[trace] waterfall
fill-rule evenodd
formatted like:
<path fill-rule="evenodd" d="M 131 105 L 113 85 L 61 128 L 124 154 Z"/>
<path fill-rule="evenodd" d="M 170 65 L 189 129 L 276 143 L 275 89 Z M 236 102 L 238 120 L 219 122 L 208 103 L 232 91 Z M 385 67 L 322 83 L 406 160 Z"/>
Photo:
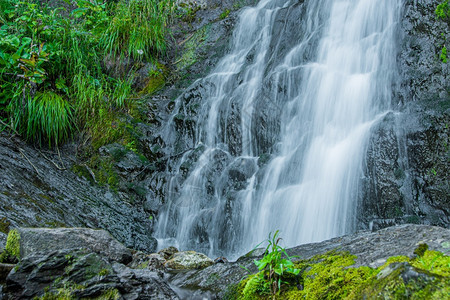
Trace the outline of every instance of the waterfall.
<path fill-rule="evenodd" d="M 251 249 L 266 238 L 271 231 L 279 230 L 286 246 L 322 240 L 348 233 L 355 229 L 355 216 L 366 149 L 371 127 L 390 109 L 392 86 L 395 75 L 395 34 L 402 0 L 359 0 L 289 1 L 263 0 L 255 7 L 245 8 L 241 13 L 233 33 L 231 50 L 220 61 L 212 73 L 193 84 L 190 90 L 201 89 L 201 105 L 194 133 L 196 149 L 186 152 L 178 163 L 178 170 L 171 181 L 169 194 L 164 208 L 159 216 L 155 233 L 160 247 L 175 245 L 183 250 L 194 249 L 212 255 L 225 255 L 234 258 Z M 182 166 L 194 157 L 195 162 L 186 176 L 180 176 Z M 177 99 L 178 110 L 182 109 L 184 97 Z"/>

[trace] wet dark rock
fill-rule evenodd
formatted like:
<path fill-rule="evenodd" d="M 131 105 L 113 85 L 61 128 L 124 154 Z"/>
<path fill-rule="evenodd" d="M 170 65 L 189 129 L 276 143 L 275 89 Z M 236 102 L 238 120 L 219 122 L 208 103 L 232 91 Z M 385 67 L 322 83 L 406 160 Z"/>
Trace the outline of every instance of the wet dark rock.
<path fill-rule="evenodd" d="M 131 269 L 119 264 L 114 264 L 113 267 L 116 274 L 120 282 L 118 289 L 124 299 L 168 299 L 172 300 L 179 299 L 177 295 L 168 284 L 166 280 L 158 274 L 158 273 L 146 270 L 139 270 Z"/>
<path fill-rule="evenodd" d="M 74 163 L 72 159 L 75 155 L 75 149 L 73 143 L 61 148 L 61 156 L 56 152 L 50 152 L 44 149 L 40 151 L 26 144 L 17 138 L 8 138 L 5 133 L 0 133 L 0 220 L 7 220 L 10 228 L 19 227 L 78 227 L 101 228 L 109 232 L 117 239 L 128 247 L 136 249 L 140 249 L 150 252 L 156 250 L 156 241 L 150 236 L 151 228 L 148 216 L 141 207 L 132 205 L 123 200 L 120 195 L 101 187 L 92 185 L 89 181 L 79 177 L 70 170 Z"/>
<path fill-rule="evenodd" d="M 157 253 L 153 253 L 151 254 L 147 254 L 142 256 L 137 259 L 133 258 L 133 262 L 128 265 L 131 268 L 144 269 L 148 269 L 158 271 L 165 271 L 166 269 L 165 265 L 164 265 L 166 261 L 163 256 Z"/>
<path fill-rule="evenodd" d="M 3 285 L 6 281 L 7 276 L 13 268 L 14 268 L 15 264 L 10 264 L 0 263 L 0 285 Z"/>
<path fill-rule="evenodd" d="M 17 230 L 20 236 L 20 257 L 26 257 L 35 253 L 45 253 L 57 250 L 66 249 L 85 249 L 102 255 L 110 260 L 120 262 L 126 264 L 132 260 L 132 256 L 131 251 L 122 245 L 105 230 L 96 230 L 85 228 L 56 228 L 52 229 L 46 228 L 18 228 Z"/>
<path fill-rule="evenodd" d="M 359 228 L 376 230 L 388 226 L 406 223 L 418 223 L 450 227 L 450 187 L 447 176 L 450 172 L 449 153 L 449 140 L 448 125 L 450 121 L 450 64 L 441 62 L 438 57 L 443 41 L 450 38 L 449 23 L 435 18 L 434 11 L 439 1 L 413 0 L 403 2 L 404 7 L 399 32 L 399 52 L 397 57 L 399 73 L 398 82 L 394 87 L 393 106 L 398 112 L 388 114 L 373 130 L 367 154 L 365 176 L 357 215 Z"/>
<path fill-rule="evenodd" d="M 80 250 L 60 250 L 45 254 L 32 255 L 24 258 L 8 276 L 5 291 L 8 299 L 31 299 L 37 296 L 41 296 L 45 293 L 55 294 L 62 289 L 76 298 L 99 297 L 107 293 L 115 292 L 120 299 L 178 299 L 177 295 L 167 284 L 161 274 L 147 270 L 137 270 L 131 269 L 119 263 L 111 263 L 107 258 L 95 253 L 91 253 Z"/>
<path fill-rule="evenodd" d="M 226 263 L 230 262 L 226 259 L 228 258 L 223 257 L 219 257 L 215 259 L 214 258 L 214 262 L 215 264 L 220 263 Z"/>

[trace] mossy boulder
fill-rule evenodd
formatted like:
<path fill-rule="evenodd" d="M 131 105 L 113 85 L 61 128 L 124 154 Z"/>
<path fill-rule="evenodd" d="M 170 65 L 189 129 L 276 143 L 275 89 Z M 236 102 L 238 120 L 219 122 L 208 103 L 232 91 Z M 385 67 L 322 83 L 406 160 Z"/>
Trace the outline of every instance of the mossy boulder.
<path fill-rule="evenodd" d="M 301 245 L 287 250 L 288 255 L 294 258 L 295 268 L 302 270 L 298 278 L 283 278 L 288 284 L 283 286 L 277 299 L 355 299 L 374 299 L 372 291 L 393 282 L 393 275 L 403 281 L 412 271 L 416 272 L 420 282 L 416 285 L 429 291 L 428 296 L 435 298 L 447 289 L 450 269 L 448 252 L 450 248 L 450 230 L 439 227 L 409 224 L 387 228 L 376 232 L 361 232 L 316 243 Z M 221 299 L 272 299 L 270 295 L 257 293 L 265 290 L 255 280 L 247 285 L 253 275 L 258 273 L 254 260 L 260 260 L 264 254 L 255 252 L 249 257 L 243 256 L 235 262 L 216 264 L 202 270 L 190 270 L 175 274 L 171 279 L 172 284 L 201 293 L 205 296 L 214 295 Z M 410 278 L 403 283 L 408 288 L 396 299 L 409 299 L 407 295 L 416 295 L 418 300 L 421 292 L 412 285 Z M 382 271 L 388 267 L 395 268 L 395 272 Z M 395 300 L 395 294 L 390 295 L 385 297 Z M 427 244 L 429 249 L 422 251 L 426 247 L 421 244 Z M 385 274 L 386 277 L 381 278 L 379 274 Z M 427 286 L 423 285 L 426 280 Z"/>
<path fill-rule="evenodd" d="M 201 269 L 205 268 L 214 264 L 213 260 L 208 257 L 204 254 L 193 251 L 184 251 L 178 252 L 173 254 L 172 258 L 165 263 L 165 266 L 168 268 L 177 270 L 196 269 Z"/>
<path fill-rule="evenodd" d="M 170 287 L 164 278 L 157 273 L 149 270 L 137 270 L 129 268 L 120 263 L 113 262 L 100 254 L 82 250 L 59 250 L 44 254 L 30 255 L 21 260 L 18 264 L 9 274 L 6 281 L 5 294 L 5 299 L 37 299 L 41 300 L 60 299 L 178 299 L 177 295 Z"/>
<path fill-rule="evenodd" d="M 346 252 L 331 252 L 315 256 L 311 259 L 296 261 L 296 267 L 304 271 L 296 278 L 283 278 L 280 292 L 274 296 L 265 287 L 266 281 L 255 275 L 251 275 L 239 284 L 234 295 L 234 299 L 445 299 L 444 295 L 448 295 L 450 291 L 450 257 L 440 252 L 434 251 L 427 251 L 423 254 L 428 258 L 418 257 L 411 259 L 404 256 L 391 258 L 383 265 L 377 268 L 371 268 L 366 266 L 354 267 L 356 257 Z"/>

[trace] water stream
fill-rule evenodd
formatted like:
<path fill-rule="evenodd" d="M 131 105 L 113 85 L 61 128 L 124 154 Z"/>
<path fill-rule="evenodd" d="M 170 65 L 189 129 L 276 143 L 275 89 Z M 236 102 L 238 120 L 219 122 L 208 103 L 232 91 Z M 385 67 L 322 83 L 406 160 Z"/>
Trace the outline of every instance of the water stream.
<path fill-rule="evenodd" d="M 172 244 L 183 250 L 194 249 L 212 256 L 225 255 L 234 259 L 267 238 L 269 232 L 279 230 L 286 246 L 322 240 L 348 233 L 355 229 L 355 216 L 366 149 L 371 127 L 390 109 L 393 79 L 395 79 L 395 34 L 402 0 L 349 0 L 297 1 L 263 0 L 255 7 L 246 8 L 241 12 L 233 34 L 231 50 L 218 64 L 213 72 L 193 85 L 203 87 L 200 115 L 195 127 L 196 153 L 195 162 L 186 178 L 174 177 L 166 205 L 158 218 L 156 234 L 161 248 Z M 179 167 L 194 155 L 189 150 L 179 161 Z"/>

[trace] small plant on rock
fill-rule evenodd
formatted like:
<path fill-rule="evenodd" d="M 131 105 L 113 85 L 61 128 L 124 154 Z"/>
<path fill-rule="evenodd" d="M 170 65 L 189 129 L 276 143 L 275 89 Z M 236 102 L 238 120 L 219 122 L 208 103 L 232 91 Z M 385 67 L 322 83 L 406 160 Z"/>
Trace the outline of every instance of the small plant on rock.
<path fill-rule="evenodd" d="M 292 258 L 287 253 L 285 249 L 278 244 L 282 240 L 279 236 L 279 231 L 277 230 L 273 235 L 269 233 L 268 245 L 265 251 L 264 257 L 260 260 L 254 260 L 255 265 L 257 266 L 260 272 L 250 278 L 247 282 L 244 291 L 254 290 L 261 295 L 270 294 L 274 296 L 279 294 L 283 284 L 289 283 L 289 281 L 293 281 L 301 271 L 295 268 Z"/>

